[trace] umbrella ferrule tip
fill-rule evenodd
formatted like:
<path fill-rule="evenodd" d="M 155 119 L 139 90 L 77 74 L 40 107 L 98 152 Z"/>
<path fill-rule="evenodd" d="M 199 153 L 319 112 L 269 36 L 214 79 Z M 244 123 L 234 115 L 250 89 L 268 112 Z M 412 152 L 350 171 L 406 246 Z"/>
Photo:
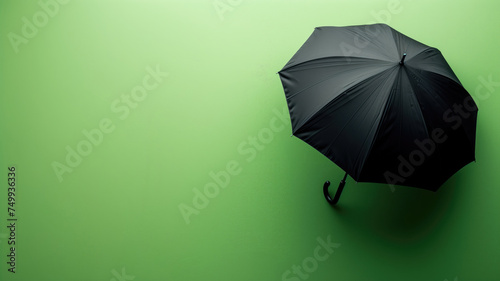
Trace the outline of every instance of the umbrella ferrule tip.
<path fill-rule="evenodd" d="M 404 61 L 407 54 L 405 53 L 407 52 L 403 53 L 403 55 L 401 61 L 399 63 L 400 65 L 404 65 Z"/>

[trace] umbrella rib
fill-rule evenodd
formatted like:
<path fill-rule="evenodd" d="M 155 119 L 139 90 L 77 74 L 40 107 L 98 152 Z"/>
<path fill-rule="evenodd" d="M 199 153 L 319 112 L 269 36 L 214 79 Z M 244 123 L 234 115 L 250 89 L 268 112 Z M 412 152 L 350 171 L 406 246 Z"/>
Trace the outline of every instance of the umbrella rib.
<path fill-rule="evenodd" d="M 455 83 L 462 88 L 467 94 L 468 92 L 467 91 L 459 81 L 458 82 L 451 78 L 447 76 L 440 73 L 435 72 L 426 70 L 422 70 L 422 72 L 428 73 L 439 76 L 452 82 L 453 83 Z M 445 102 L 443 102 L 443 98 L 442 100 L 441 96 L 438 95 L 434 97 L 438 97 L 443 105 L 444 105 L 443 108 L 446 108 L 451 109 L 451 106 L 449 105 Z M 468 142 L 473 146 L 472 141 L 469 137 L 469 135 L 464 130 L 464 132 L 467 137 Z M 465 130 L 465 129 L 462 125 L 460 129 Z"/>
<path fill-rule="evenodd" d="M 332 140 L 329 144 L 327 148 L 327 154 L 329 154 L 333 145 L 338 137 L 339 137 L 344 130 L 354 117 L 359 111 L 363 105 L 367 103 L 368 99 L 366 99 L 362 104 L 362 106 L 358 107 L 358 109 L 354 112 L 353 113 L 348 120 L 339 131 L 338 133 Z M 359 175 L 351 175 L 356 181 Z M 364 145 L 364 143 L 366 143 L 367 138 L 367 136 L 363 142 L 362 148 Z M 358 155 L 355 162 L 357 162 L 361 151 L 358 154 Z"/>
<path fill-rule="evenodd" d="M 429 128 L 426 121 L 425 120 L 424 115 L 422 111 L 421 104 L 421 102 L 415 92 L 413 87 L 410 87 L 411 91 L 410 91 L 413 97 L 416 101 L 418 105 L 417 108 L 421 122 L 423 122 L 424 127 L 426 130 L 425 129 L 426 135 L 426 137 L 429 138 Z M 411 83 L 409 84 L 414 84 L 410 81 L 412 81 L 409 76 L 407 72 L 408 71 L 405 71 L 406 79 Z M 408 69 L 412 70 L 412 67 L 408 67 Z"/>
<path fill-rule="evenodd" d="M 428 47 L 424 48 L 417 53 L 413 55 L 412 56 L 412 57 L 407 59 L 407 62 L 416 57 L 420 55 L 426 51 L 431 50 L 439 50 L 433 47 L 427 46 Z"/>
<path fill-rule="evenodd" d="M 427 138 L 430 138 L 429 133 L 429 127 L 428 127 L 422 112 L 420 104 L 421 104 L 419 99 L 412 87 L 412 92 L 414 97 L 417 101 L 419 105 L 418 108 L 420 115 L 427 133 Z M 444 162 L 443 161 L 442 156 L 439 149 L 434 153 L 437 153 L 437 157 L 440 163 Z M 432 72 L 431 71 L 421 70 L 428 73 L 431 73 L 442 76 L 444 78 L 449 79 L 449 77 L 447 77 L 438 73 Z M 443 99 L 439 96 L 435 96 L 442 102 L 438 102 L 439 103 L 443 103 Z M 413 84 L 412 80 L 410 78 L 407 73 L 407 79 L 411 82 L 409 83 Z M 443 168 L 443 165 L 438 165 L 438 166 L 441 172 Z M 414 69 L 411 67 L 407 68 L 411 71 Z M 436 103 L 437 101 L 435 97 L 434 99 Z"/>
<path fill-rule="evenodd" d="M 352 59 L 358 59 L 374 61 L 385 62 L 390 62 L 392 61 L 372 58 L 361 57 L 353 56 L 327 56 L 323 57 L 312 59 L 285 67 L 279 71 L 278 70 L 278 74 L 284 71 L 286 71 L 299 66 L 313 62 L 331 58 L 335 59 L 336 58 L 341 58 L 345 59 L 348 64 L 350 63 L 349 60 Z"/>
<path fill-rule="evenodd" d="M 361 162 L 360 166 L 358 178 L 362 173 L 363 169 L 368 156 L 370 153 L 377 138 L 383 119 L 384 118 L 387 111 L 388 103 L 389 105 L 388 101 L 392 93 L 390 93 L 385 100 L 384 103 L 383 111 L 382 112 L 379 116 L 380 116 L 379 122 L 375 124 L 376 127 L 375 132 L 371 141 L 368 149 L 365 154 L 363 158 L 361 158 Z M 364 147 L 366 142 L 367 142 L 369 134 L 368 133 L 363 143 L 362 147 Z M 361 150 L 360 150 L 357 157 L 356 158 L 356 163 L 359 159 L 361 154 Z M 377 88 L 377 89 L 381 87 L 382 85 L 381 83 Z M 390 69 L 388 70 L 394 70 L 394 68 Z M 373 131 L 373 126 L 372 129 Z"/>
<path fill-rule="evenodd" d="M 332 147 L 336 140 L 341 134 L 351 121 L 358 113 L 369 100 L 370 99 L 365 99 L 361 105 L 353 112 L 347 121 L 339 131 L 339 133 L 330 141 L 328 146 L 326 150 L 326 155 L 330 154 L 331 150 Z M 333 99 L 332 101 L 328 103 L 321 109 L 305 122 L 301 127 L 301 128 L 324 108 L 325 108 L 333 102 Z M 368 139 L 368 134 L 365 138 L 361 147 L 364 147 Z M 382 75 L 382 74 L 391 70 L 393 70 L 393 68 L 388 68 L 390 69 L 385 70 L 378 74 L 378 75 Z M 356 162 L 358 162 L 361 154 L 360 150 L 356 158 Z M 350 175 L 356 180 L 357 180 L 359 175 Z M 378 89 L 381 87 L 382 83 L 376 87 Z M 362 167 L 364 163 L 364 159 L 362 164 L 361 167 Z M 372 91 L 376 93 L 377 90 Z M 370 150 L 372 148 L 371 147 L 372 143 L 370 146 Z M 362 81 L 365 81 L 369 79 L 366 79 Z M 352 86 L 350 89 L 356 86 Z M 377 131 L 378 129 L 378 124 L 377 126 Z M 361 168 L 360 171 L 362 170 Z"/>
<path fill-rule="evenodd" d="M 386 102 L 384 108 L 381 119 L 377 126 L 375 134 L 366 155 L 368 156 L 372 150 L 380 132 L 380 127 L 384 120 L 385 119 L 389 104 L 390 103 Z M 420 107 L 420 102 L 415 92 L 410 87 L 409 91 L 419 106 L 417 107 L 419 119 L 423 124 L 426 129 L 425 132 L 427 137 L 429 137 L 428 127 Z M 399 122 L 398 131 L 398 139 L 401 140 L 402 136 L 402 126 L 403 122 Z M 365 159 L 361 165 L 360 174 L 362 174 L 367 157 Z M 391 99 L 395 92 L 396 91 L 391 91 L 390 95 L 388 96 L 387 100 Z M 403 99 L 399 99 L 398 107 L 402 108 Z M 396 88 L 400 87 L 402 76 L 397 82 Z M 401 151 L 401 144 L 402 143 L 398 142 L 398 151 Z M 406 79 L 410 80 L 406 72 L 405 71 Z"/>
<path fill-rule="evenodd" d="M 291 94 L 287 96 L 287 100 L 307 90 L 324 82 L 333 78 L 335 78 L 336 74 L 330 76 L 329 77 L 315 83 L 295 93 Z M 368 79 L 370 78 L 370 77 L 360 81 L 354 85 L 344 91 L 344 92 L 350 90 L 351 88 L 356 86 Z M 392 67 L 389 65 L 388 64 L 388 68 L 380 71 L 379 73 L 375 74 L 376 75 L 381 73 Z M 340 92 L 339 96 L 341 94 Z M 321 107 L 320 110 L 322 109 Z"/>
<path fill-rule="evenodd" d="M 391 69 L 393 67 L 387 67 L 389 68 L 385 69 L 374 75 L 357 82 L 357 83 L 346 89 L 337 95 L 337 96 L 321 107 L 315 112 L 311 114 L 303 121 L 301 126 L 294 131 L 297 131 L 301 129 L 299 128 L 301 128 L 317 115 L 325 108 L 335 101 L 336 100 L 343 94 L 358 86 L 368 80 L 373 78 L 375 76 L 380 75 L 385 72 Z M 329 78 L 315 84 L 316 85 L 325 81 L 334 77 L 329 77 Z M 310 87 L 307 88 L 300 91 L 301 92 L 310 88 Z M 295 93 L 294 95 L 295 95 L 299 93 Z M 291 95 L 290 98 L 292 97 Z"/>
<path fill-rule="evenodd" d="M 394 95 L 394 91 L 391 91 L 389 95 L 388 95 L 384 105 L 383 110 L 381 114 L 380 121 L 378 122 L 376 130 L 369 147 L 363 160 L 360 166 L 360 170 L 359 174 L 361 175 L 363 172 L 366 161 L 368 157 L 373 149 L 375 143 L 378 138 L 380 131 L 382 125 L 387 115 L 388 109 L 390 103 L 387 101 L 391 100 L 392 96 Z M 400 122 L 399 131 L 399 138 L 401 138 L 401 124 Z M 398 83 L 399 85 L 399 80 Z"/>
<path fill-rule="evenodd" d="M 433 71 L 422 69 L 419 68 L 419 70 L 423 72 L 430 73 L 440 76 L 446 79 L 448 79 L 459 85 L 463 87 L 462 83 L 458 80 L 458 77 L 452 78 L 454 77 L 450 77 L 441 73 L 440 73 Z"/>
<path fill-rule="evenodd" d="M 437 72 L 429 70 L 426 69 L 421 67 L 415 66 L 412 67 L 417 68 L 420 69 L 418 70 L 434 73 L 452 80 L 457 83 L 460 84 L 462 84 L 461 83 L 458 78 L 453 71 L 450 66 L 446 63 L 446 64 L 448 67 L 449 68 L 448 71 L 450 71 L 453 76 L 449 76 L 442 73 Z M 412 58 L 406 61 L 412 60 L 416 58 L 425 52 L 431 50 L 431 51 L 435 51 L 442 56 L 442 54 L 439 50 L 439 49 L 432 47 L 428 47 L 424 49 L 411 57 Z M 443 60 L 446 62 L 446 61 L 443 56 Z"/>

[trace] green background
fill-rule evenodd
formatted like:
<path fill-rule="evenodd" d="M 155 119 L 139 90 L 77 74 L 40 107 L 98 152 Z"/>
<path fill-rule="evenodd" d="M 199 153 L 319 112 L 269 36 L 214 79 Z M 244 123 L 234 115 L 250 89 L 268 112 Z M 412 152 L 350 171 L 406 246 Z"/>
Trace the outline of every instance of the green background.
<path fill-rule="evenodd" d="M 500 70 L 499 1 L 372 1 L 212 1 L 73 0 L 57 6 L 57 10 L 43 23 L 43 8 L 35 1 L 3 1 L 0 5 L 0 167 L 1 172 L 0 207 L 0 280 L 310 280 L 500 280 L 500 180 L 499 166 Z M 356 183 L 350 178 L 337 209 L 325 202 L 320 188 L 326 179 L 336 184 L 344 172 L 318 152 L 291 135 L 290 121 L 280 119 L 287 105 L 277 73 L 305 41 L 316 26 L 368 24 L 382 21 L 420 42 L 439 48 L 479 107 L 476 155 L 477 162 L 469 164 L 446 182 L 437 193 L 406 187 L 391 188 L 382 184 Z M 115 130 L 104 135 L 85 157 L 59 180 L 52 165 L 56 162 L 66 165 L 67 146 L 73 149 L 88 140 L 82 132 L 96 130 L 102 120 L 109 120 Z M 7 271 L 7 166 L 16 166 L 16 274 Z M 124 117 L 111 108 L 145 79 L 148 66 L 169 74 Z M 196 192 L 204 192 L 205 186 L 215 187 L 211 174 L 226 170 L 228 164 L 238 166 L 225 187 L 210 191 L 213 198 L 200 199 Z M 38 19 L 39 28 L 17 46 L 11 42 L 12 32 L 23 37 L 23 16 L 31 23 Z M 339 244 L 326 260 L 312 260 L 320 239 Z M 305 263 L 312 271 L 303 276 L 286 272 Z M 188 205 L 194 213 L 185 218 L 180 210 Z M 495 82 L 486 88 L 483 80 Z"/>

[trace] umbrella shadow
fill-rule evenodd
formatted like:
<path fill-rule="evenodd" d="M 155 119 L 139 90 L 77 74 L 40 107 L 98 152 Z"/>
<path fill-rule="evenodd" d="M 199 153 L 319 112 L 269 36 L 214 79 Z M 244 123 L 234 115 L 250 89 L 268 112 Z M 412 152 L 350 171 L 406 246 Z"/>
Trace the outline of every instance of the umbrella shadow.
<path fill-rule="evenodd" d="M 331 208 L 332 214 L 340 224 L 354 232 L 367 234 L 366 239 L 382 239 L 396 244 L 411 243 L 425 240 L 440 229 L 450 212 L 453 202 L 454 194 L 459 190 L 451 179 L 436 192 L 408 187 L 397 187 L 394 193 L 387 191 L 387 186 L 379 184 L 361 184 L 346 197 L 344 201 L 340 200 L 339 204 Z"/>

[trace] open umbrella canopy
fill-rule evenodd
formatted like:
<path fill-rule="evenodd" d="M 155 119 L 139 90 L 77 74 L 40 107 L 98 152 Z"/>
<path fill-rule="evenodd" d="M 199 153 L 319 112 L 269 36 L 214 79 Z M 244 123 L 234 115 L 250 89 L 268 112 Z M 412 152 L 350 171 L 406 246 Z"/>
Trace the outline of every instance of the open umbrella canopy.
<path fill-rule="evenodd" d="M 475 160 L 475 137 L 477 113 L 477 106 L 443 57 L 440 51 L 412 39 L 384 24 L 340 27 L 318 27 L 279 73 L 290 112 L 293 134 L 315 148 L 339 166 L 356 181 L 384 183 L 411 186 L 435 191 L 451 176 L 465 165 Z"/>

